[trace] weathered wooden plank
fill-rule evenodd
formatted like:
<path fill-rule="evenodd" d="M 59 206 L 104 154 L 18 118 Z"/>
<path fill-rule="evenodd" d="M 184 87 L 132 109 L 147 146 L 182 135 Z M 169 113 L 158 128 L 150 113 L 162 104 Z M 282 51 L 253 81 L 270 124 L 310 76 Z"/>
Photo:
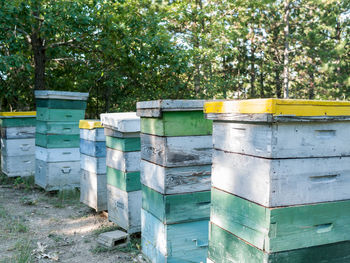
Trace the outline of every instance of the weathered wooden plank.
<path fill-rule="evenodd" d="M 288 159 L 267 159 L 221 151 L 215 149 L 213 153 L 212 185 L 217 188 L 244 198 L 267 207 L 274 207 L 322 202 L 345 200 L 350 199 L 350 157 L 312 158 Z"/>
<path fill-rule="evenodd" d="M 218 263 L 229 262 L 252 263 L 308 263 L 312 262 L 333 263 L 337 263 L 350 262 L 350 241 L 329 244 L 321 246 L 317 246 L 281 252 L 273 253 L 270 254 L 258 249 L 238 238 L 234 235 L 212 223 L 211 222 L 209 229 L 209 247 L 208 252 L 209 260 L 206 262 Z"/>
<path fill-rule="evenodd" d="M 211 180 L 211 165 L 193 166 L 181 167 L 169 168 L 157 165 L 141 159 L 141 183 L 163 194 L 174 194 L 195 192 L 206 191 L 210 190 Z"/>
<path fill-rule="evenodd" d="M 168 111 L 203 111 L 204 100 L 156 100 L 152 101 L 149 101 L 137 102 L 137 115 L 141 117 L 161 117 L 163 112 Z"/>
<path fill-rule="evenodd" d="M 22 156 L 35 155 L 35 140 L 34 138 L 24 139 L 7 139 L 1 138 L 1 146 L 2 154 L 8 156 Z"/>
<path fill-rule="evenodd" d="M 182 136 L 205 135 L 212 135 L 212 121 L 205 119 L 202 111 L 185 111 L 183 112 L 165 112 L 162 114 L 162 118 L 141 118 L 141 132 L 143 133 L 161 136 Z"/>
<path fill-rule="evenodd" d="M 112 127 L 105 125 L 104 126 L 104 132 L 105 136 L 107 136 L 119 138 L 131 138 L 140 137 L 140 133 L 138 132 L 120 132 L 116 130 L 115 131 Z"/>
<path fill-rule="evenodd" d="M 142 253 L 153 263 L 176 262 L 176 263 L 183 262 L 205 262 L 207 254 L 208 238 L 208 220 L 204 220 L 170 225 L 164 224 L 150 213 L 142 209 L 141 214 L 142 235 L 141 239 Z"/>
<path fill-rule="evenodd" d="M 48 99 L 53 100 L 51 99 L 70 100 L 87 100 L 89 95 L 89 93 L 73 92 L 63 91 L 43 90 L 36 90 L 35 93 L 35 98 L 38 99 Z"/>
<path fill-rule="evenodd" d="M 141 201 L 142 196 L 141 191 L 126 192 L 115 187 L 107 184 L 107 195 L 108 215 L 108 219 L 124 229 L 130 234 L 140 232 L 141 230 Z"/>
<path fill-rule="evenodd" d="M 140 162 L 141 158 L 140 155 L 141 155 L 139 151 L 131 152 L 124 152 L 113 149 L 107 148 L 106 161 L 106 165 L 112 168 L 123 171 L 124 172 L 135 172 L 140 171 Z"/>
<path fill-rule="evenodd" d="M 35 138 L 35 130 L 36 130 L 35 126 L 29 126 L 25 127 L 13 127 L 1 128 L 1 137 L 5 139 L 22 139 Z"/>
<path fill-rule="evenodd" d="M 18 156 L 5 156 L 2 152 L 1 154 L 1 169 L 4 174 L 5 174 L 9 177 L 13 177 L 22 176 L 20 177 L 28 176 L 32 176 L 34 175 L 35 167 L 35 156 L 34 154 L 30 155 Z"/>
<path fill-rule="evenodd" d="M 100 116 L 103 126 L 111 127 L 113 130 L 118 131 L 124 133 L 135 133 L 140 132 L 140 119 L 136 114 L 135 112 L 126 112 L 122 113 L 111 113 L 101 114 Z"/>
<path fill-rule="evenodd" d="M 99 142 L 81 139 L 80 140 L 80 152 L 83 154 L 95 157 L 105 157 L 106 155 L 106 142 L 100 141 Z"/>
<path fill-rule="evenodd" d="M 111 185 L 120 189 L 124 191 L 129 192 L 141 190 L 140 176 L 140 172 L 125 172 L 109 167 L 107 167 L 107 184 Z"/>
<path fill-rule="evenodd" d="M 267 208 L 233 195 L 214 188 L 212 188 L 211 222 L 223 228 L 260 249 L 269 252 L 278 252 L 344 241 L 349 240 L 350 225 L 348 223 L 350 219 L 350 200 L 344 201 L 321 203 L 306 205 L 284 207 L 272 208 Z"/>
<path fill-rule="evenodd" d="M 213 140 L 214 148 L 220 149 L 226 151 L 269 158 L 289 158 L 312 157 L 350 156 L 350 143 L 347 139 L 350 129 L 350 122 L 333 122 L 321 123 L 317 122 L 303 123 L 288 123 L 262 124 L 240 123 L 215 122 L 213 126 L 214 133 Z"/>
<path fill-rule="evenodd" d="M 167 167 L 175 167 L 199 165 L 206 165 L 211 164 L 212 148 L 212 136 L 190 136 L 168 137 L 162 137 L 145 134 L 141 134 L 141 158 L 148 161 Z"/>
<path fill-rule="evenodd" d="M 85 110 L 69 109 L 57 109 L 39 108 L 38 106 L 37 111 L 37 120 L 41 121 L 45 121 L 66 122 L 71 122 L 76 121 L 78 125 L 80 119 L 83 119 L 85 115 Z"/>
<path fill-rule="evenodd" d="M 35 144 L 42 147 L 49 148 L 79 148 L 80 144 L 80 138 L 79 134 L 75 135 L 68 135 L 64 134 L 60 135 L 51 135 L 36 133 Z"/>
<path fill-rule="evenodd" d="M 127 152 L 134 151 L 140 151 L 141 147 L 141 145 L 140 138 L 118 138 L 114 137 L 106 136 L 106 145 L 107 147 L 121 151 Z"/>
<path fill-rule="evenodd" d="M 35 155 L 36 159 L 41 160 L 47 162 L 63 162 L 76 161 L 80 161 L 80 152 L 79 148 L 50 148 L 52 149 L 36 146 L 35 149 Z"/>
<path fill-rule="evenodd" d="M 196 221 L 205 219 L 209 220 L 210 212 L 210 191 L 198 192 L 181 194 L 167 195 L 163 195 L 148 187 L 143 185 L 142 188 L 142 208 L 152 214 L 165 224 L 170 224 L 184 222 Z"/>
<path fill-rule="evenodd" d="M 80 129 L 80 138 L 85 140 L 103 142 L 101 141 L 105 142 L 106 139 L 104 133 L 104 129 L 102 128 L 97 128 L 99 129 L 94 129 L 90 130 L 86 129 Z"/>
<path fill-rule="evenodd" d="M 36 131 L 37 133 L 54 135 L 55 134 L 59 135 L 63 134 L 70 135 L 76 135 L 80 134 L 78 124 L 77 122 L 65 122 L 37 121 L 36 126 Z"/>
<path fill-rule="evenodd" d="M 98 211 L 102 211 L 107 210 L 107 189 L 106 174 L 98 174 L 87 171 L 82 169 L 81 171 L 80 184 L 80 202 L 81 202 L 94 209 L 98 212 Z"/>
<path fill-rule="evenodd" d="M 55 99 L 36 99 L 36 107 L 41 107 L 39 108 L 45 107 L 43 108 L 58 109 L 81 109 L 85 110 L 87 105 L 87 102 L 83 100 L 75 100 Z"/>
<path fill-rule="evenodd" d="M 106 174 L 107 170 L 106 169 L 106 158 L 104 157 L 95 157 L 83 154 L 81 154 L 81 168 L 87 171 L 98 174 Z"/>
<path fill-rule="evenodd" d="M 35 168 L 35 183 L 46 190 L 46 191 L 50 191 L 66 189 L 79 188 L 80 186 L 80 173 L 81 175 L 80 166 L 80 161 L 64 162 L 45 162 L 41 160 L 36 160 Z"/>
<path fill-rule="evenodd" d="M 22 127 L 35 126 L 36 124 L 36 118 L 34 117 L 25 117 L 21 118 L 0 118 L 0 125 L 2 128 L 9 127 Z"/>

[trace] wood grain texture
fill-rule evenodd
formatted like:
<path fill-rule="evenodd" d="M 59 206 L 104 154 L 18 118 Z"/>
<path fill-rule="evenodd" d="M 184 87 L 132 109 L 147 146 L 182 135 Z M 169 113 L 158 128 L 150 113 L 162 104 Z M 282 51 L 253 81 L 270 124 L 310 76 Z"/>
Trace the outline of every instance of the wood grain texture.
<path fill-rule="evenodd" d="M 41 160 L 47 162 L 59 162 L 80 161 L 80 152 L 79 148 L 54 148 L 50 149 L 38 146 L 36 146 L 35 149 L 35 155 L 36 159 Z"/>
<path fill-rule="evenodd" d="M 35 155 L 35 140 L 34 138 L 24 139 L 6 139 L 2 138 L 0 139 L 1 145 L 1 150 L 3 155 L 10 156 L 22 156 Z"/>
<path fill-rule="evenodd" d="M 315 122 L 305 123 L 288 123 L 266 124 L 234 123 L 222 122 L 215 122 L 213 126 L 213 140 L 214 148 L 226 151 L 269 158 L 286 158 L 317 157 L 350 156 L 350 143 L 347 139 L 350 129 L 350 122 L 337 122 L 319 123 Z"/>
<path fill-rule="evenodd" d="M 211 182 L 211 165 L 194 166 L 180 167 L 170 168 L 164 167 L 141 159 L 141 180 L 142 184 L 155 190 L 163 194 L 174 194 L 196 192 L 202 191 L 206 191 L 210 190 Z"/>
<path fill-rule="evenodd" d="M 140 172 L 125 172 L 109 167 L 107 167 L 107 183 L 124 191 L 129 192 L 141 190 L 140 176 Z"/>
<path fill-rule="evenodd" d="M 329 244 L 321 246 L 317 246 L 275 253 L 267 253 L 254 247 L 221 228 L 211 223 L 209 230 L 209 248 L 208 252 L 209 260 L 206 262 L 217 263 L 231 262 L 250 263 L 308 263 L 312 262 L 333 263 L 341 263 L 350 261 L 350 241 Z"/>
<path fill-rule="evenodd" d="M 148 161 L 162 166 L 169 167 L 194 166 L 195 165 L 206 165 L 211 164 L 212 148 L 212 136 L 191 136 L 169 137 L 162 137 L 145 134 L 141 134 L 141 158 Z"/>
<path fill-rule="evenodd" d="M 135 151 L 140 151 L 141 147 L 140 137 L 134 138 L 119 138 L 108 136 L 106 136 L 106 146 L 112 149 L 116 149 L 117 150 L 126 152 Z"/>
<path fill-rule="evenodd" d="M 350 219 L 350 200 L 344 201 L 322 203 L 307 205 L 272 208 L 267 208 L 214 188 L 212 188 L 212 198 L 211 215 L 210 220 L 217 225 L 262 250 L 269 252 L 277 252 L 333 243 L 345 241 L 349 240 L 350 226 L 348 223 Z"/>
<path fill-rule="evenodd" d="M 114 130 L 124 133 L 133 133 L 140 132 L 140 119 L 136 114 L 135 112 L 125 112 L 123 113 L 111 113 L 101 114 L 100 116 L 103 126 L 111 127 Z"/>
<path fill-rule="evenodd" d="M 89 95 L 89 93 L 73 92 L 64 91 L 44 90 L 35 90 L 34 94 L 36 99 L 48 99 L 53 100 L 51 99 L 70 100 L 87 100 Z"/>
<path fill-rule="evenodd" d="M 42 121 L 54 121 L 61 122 L 59 121 L 65 122 L 69 122 L 76 121 L 78 126 L 79 125 L 79 121 L 80 119 L 84 119 L 85 114 L 85 110 L 69 109 L 59 109 L 39 108 L 38 106 L 37 111 L 37 120 Z"/>
<path fill-rule="evenodd" d="M 98 211 L 102 211 L 107 210 L 107 185 L 106 174 L 98 174 L 87 171 L 82 169 L 81 171 L 80 184 L 80 202 L 81 202 L 94 209 L 98 212 Z"/>
<path fill-rule="evenodd" d="M 79 148 L 80 144 L 80 138 L 79 134 L 77 135 L 65 135 L 67 134 L 59 135 L 51 135 L 36 133 L 35 144 L 42 147 L 47 148 Z"/>
<path fill-rule="evenodd" d="M 1 137 L 5 139 L 24 139 L 35 138 L 35 133 L 36 129 L 35 126 L 29 126 L 25 127 L 13 127 L 1 128 Z"/>
<path fill-rule="evenodd" d="M 222 150 L 214 150 L 213 154 L 212 181 L 212 185 L 217 188 L 244 198 L 267 207 L 273 207 L 313 203 L 344 200 L 350 199 L 350 157 L 312 158 L 288 159 L 267 159 L 221 151 Z"/>
<path fill-rule="evenodd" d="M 85 110 L 87 105 L 87 102 L 83 100 L 73 100 L 55 99 L 36 99 L 36 106 L 41 108 L 60 109 L 80 109 Z"/>
<path fill-rule="evenodd" d="M 23 177 L 28 176 L 33 176 L 35 171 L 35 155 L 31 155 L 13 156 L 5 156 L 2 152 L 1 155 L 1 171 L 9 177 L 15 177 L 19 176 Z"/>
<path fill-rule="evenodd" d="M 80 161 L 64 162 L 45 162 L 41 160 L 36 160 L 35 169 L 35 183 L 47 191 L 52 191 L 57 190 L 79 188 L 80 186 L 80 176 L 81 172 L 80 167 Z"/>
<path fill-rule="evenodd" d="M 80 139 L 80 152 L 83 154 L 95 157 L 106 157 L 106 143 L 102 141 L 97 142 L 88 140 Z"/>
<path fill-rule="evenodd" d="M 107 170 L 106 169 L 106 158 L 104 157 L 95 157 L 83 154 L 81 154 L 81 161 L 80 159 L 81 164 L 81 168 L 87 171 L 98 174 L 106 174 Z"/>
<path fill-rule="evenodd" d="M 1 118 L 0 121 L 0 127 L 4 128 L 9 127 L 22 127 L 35 126 L 36 124 L 36 118 L 34 117 L 24 117 L 22 118 Z"/>
<path fill-rule="evenodd" d="M 140 171 L 140 155 L 141 155 L 139 151 L 131 152 L 124 152 L 113 149 L 107 148 L 106 161 L 107 166 L 125 172 L 136 172 Z"/>
<path fill-rule="evenodd" d="M 212 121 L 205 119 L 204 115 L 202 111 L 186 111 L 184 112 L 165 112 L 162 114 L 162 118 L 141 118 L 141 132 L 143 133 L 161 136 L 182 136 L 205 135 L 212 135 Z"/>
<path fill-rule="evenodd" d="M 36 126 L 36 132 L 41 134 L 56 135 L 79 135 L 80 131 L 79 130 L 78 123 L 76 122 L 62 122 L 42 121 L 37 121 Z"/>
<path fill-rule="evenodd" d="M 210 212 L 210 191 L 190 193 L 169 195 L 164 195 L 159 193 L 154 190 L 143 185 L 142 188 L 142 208 L 152 214 L 165 224 L 172 224 L 176 223 L 185 222 L 196 221 L 205 219 L 209 220 Z"/>
<path fill-rule="evenodd" d="M 142 238 L 141 239 L 142 252 L 152 263 L 177 262 L 175 263 L 184 262 L 205 262 L 207 254 L 208 236 L 208 221 L 206 220 L 168 225 L 164 224 L 154 216 L 143 209 L 141 211 Z"/>
<path fill-rule="evenodd" d="M 126 192 L 115 187 L 107 184 L 107 193 L 108 215 L 108 219 L 116 224 L 131 234 L 136 233 L 141 231 L 141 208 L 142 196 L 141 191 Z"/>
<path fill-rule="evenodd" d="M 86 129 L 80 129 L 80 138 L 86 140 L 92 141 L 105 142 L 106 138 L 104 134 L 104 129 L 102 128 L 97 128 L 99 129 L 94 129 L 90 130 Z"/>
<path fill-rule="evenodd" d="M 116 130 L 115 131 L 112 127 L 105 125 L 104 126 L 104 132 L 105 136 L 107 136 L 119 138 L 135 138 L 140 137 L 140 132 L 120 132 Z"/>

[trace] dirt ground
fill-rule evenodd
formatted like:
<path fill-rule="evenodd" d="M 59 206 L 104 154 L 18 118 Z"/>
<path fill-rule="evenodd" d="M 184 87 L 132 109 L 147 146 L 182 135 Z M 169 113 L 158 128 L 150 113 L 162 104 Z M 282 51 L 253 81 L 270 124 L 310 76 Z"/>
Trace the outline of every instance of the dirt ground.
<path fill-rule="evenodd" d="M 79 202 L 79 193 L 75 192 L 50 194 L 20 181 L 16 180 L 11 183 L 0 182 L 0 263 L 17 262 L 68 262 L 72 263 L 79 262 L 97 262 L 101 263 L 114 262 L 122 263 L 131 262 L 144 262 L 140 252 L 140 240 L 136 237 L 132 239 L 128 246 L 109 249 L 99 246 L 96 241 L 98 234 L 117 229 L 113 223 L 109 222 L 104 214 L 96 213 L 91 209 Z"/>

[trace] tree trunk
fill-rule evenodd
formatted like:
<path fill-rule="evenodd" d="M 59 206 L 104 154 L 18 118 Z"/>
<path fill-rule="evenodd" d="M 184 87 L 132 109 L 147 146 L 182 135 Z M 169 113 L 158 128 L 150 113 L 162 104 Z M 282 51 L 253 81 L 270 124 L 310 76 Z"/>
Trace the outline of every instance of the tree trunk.
<path fill-rule="evenodd" d="M 275 71 L 275 80 L 276 90 L 276 94 L 277 98 L 281 98 L 282 96 L 282 87 L 281 83 L 280 74 L 281 73 L 279 68 L 277 67 L 279 66 L 276 66 Z"/>
<path fill-rule="evenodd" d="M 284 58 L 283 79 L 283 86 L 284 98 L 289 98 L 289 25 L 290 5 L 290 0 L 285 0 L 284 3 Z"/>
<path fill-rule="evenodd" d="M 263 98 L 265 94 L 264 93 L 264 79 L 263 64 L 263 60 L 261 57 L 260 68 L 260 97 Z"/>
<path fill-rule="evenodd" d="M 250 95 L 253 99 L 255 96 L 255 77 L 256 79 L 255 72 L 255 51 L 256 47 L 255 46 L 251 48 L 251 61 L 250 84 Z"/>
<path fill-rule="evenodd" d="M 31 37 L 32 49 L 33 49 L 34 57 L 35 71 L 34 88 L 37 90 L 44 90 L 45 88 L 45 74 L 46 54 L 46 50 L 42 40 L 37 34 L 33 34 Z"/>

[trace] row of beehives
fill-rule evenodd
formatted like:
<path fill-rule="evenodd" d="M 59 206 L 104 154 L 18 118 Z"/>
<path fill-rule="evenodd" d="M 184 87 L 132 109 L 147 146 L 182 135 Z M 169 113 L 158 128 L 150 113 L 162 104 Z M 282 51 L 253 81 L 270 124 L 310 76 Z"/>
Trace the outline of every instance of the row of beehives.
<path fill-rule="evenodd" d="M 288 111 L 277 109 L 277 104 L 284 101 L 266 100 L 268 107 L 257 110 L 253 107 L 245 109 L 244 102 L 233 102 L 208 104 L 205 109 L 208 118 L 214 119 L 214 152 L 213 156 L 209 252 L 208 262 L 347 262 L 350 256 L 349 240 L 350 202 L 349 158 L 350 146 L 347 137 L 350 126 L 347 109 L 348 104 L 335 103 L 330 105 L 319 103 L 312 104 L 312 113 L 306 105 L 302 111 L 288 108 L 292 103 L 287 104 Z M 137 135 L 118 114 L 101 116 L 105 126 L 107 150 L 107 165 L 106 176 L 111 219 L 122 226 L 131 233 L 139 231 L 141 217 L 142 243 L 143 253 L 153 262 L 203 262 L 207 256 L 210 193 L 211 141 L 211 123 L 203 117 L 203 101 L 157 101 L 138 104 L 138 114 L 141 118 L 141 146 Z M 81 154 L 96 158 L 96 162 L 82 157 L 82 168 L 87 171 L 82 177 L 82 201 L 93 194 L 83 195 L 84 189 L 91 187 L 98 194 L 98 183 L 86 178 L 98 177 L 98 158 L 105 158 L 98 154 L 98 143 L 87 145 L 94 139 L 85 134 L 94 133 L 93 129 L 82 131 Z M 338 106 L 342 107 L 340 111 L 331 111 Z M 252 102 L 259 105 L 263 101 Z M 142 185 L 142 205 L 141 200 L 141 181 Z M 139 169 L 141 163 L 141 180 Z M 84 182 L 91 181 L 83 187 Z"/>

